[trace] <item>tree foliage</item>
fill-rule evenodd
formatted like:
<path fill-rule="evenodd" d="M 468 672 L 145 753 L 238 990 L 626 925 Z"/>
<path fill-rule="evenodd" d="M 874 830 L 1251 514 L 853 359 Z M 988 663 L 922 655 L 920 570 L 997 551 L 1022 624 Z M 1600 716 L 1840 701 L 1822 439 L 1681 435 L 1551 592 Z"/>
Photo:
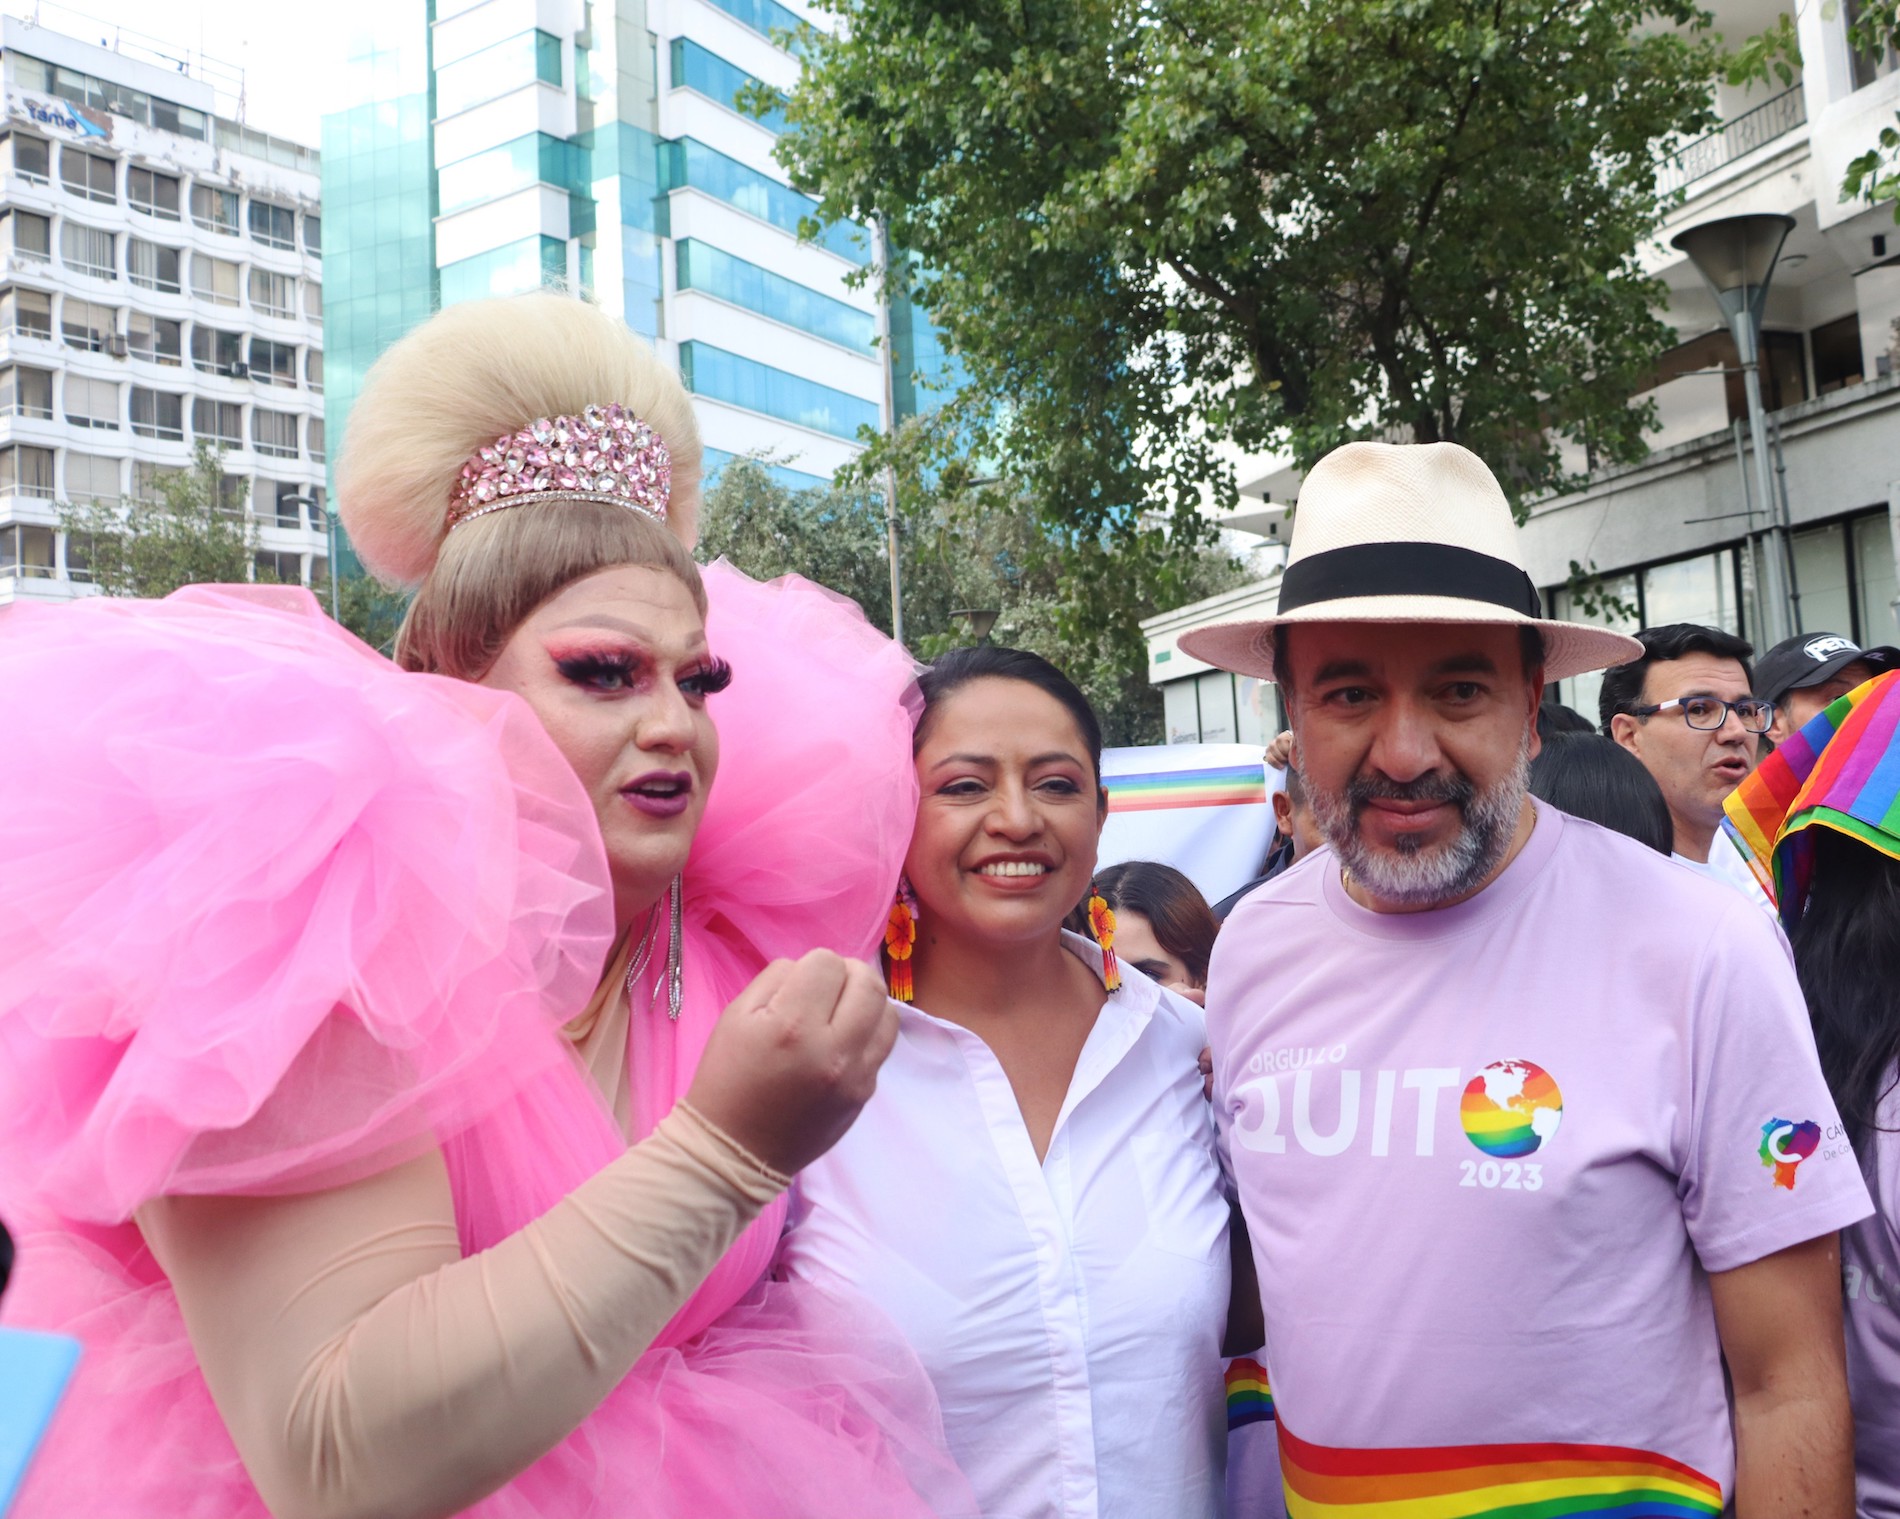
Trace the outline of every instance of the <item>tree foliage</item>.
<path fill-rule="evenodd" d="M 1895 123 L 1882 128 L 1873 144 L 1847 164 L 1839 194 L 1842 201 L 1863 198 L 1872 204 L 1891 203 L 1895 221 L 1900 224 L 1900 114 L 1895 115 Z M 1858 53 L 1875 55 L 1900 46 L 1900 0 L 1863 0 L 1849 30 L 1849 45 Z"/>
<path fill-rule="evenodd" d="M 1114 535 L 1049 528 L 1010 482 L 982 477 L 957 456 L 957 408 L 905 424 L 894 439 L 874 446 L 829 488 L 796 492 L 779 483 L 758 460 L 728 463 L 704 504 L 700 557 L 724 557 L 758 579 L 798 572 L 854 599 L 875 624 L 890 630 L 890 585 L 883 472 L 887 464 L 896 470 L 906 643 L 924 659 L 971 640 L 969 622 L 951 615 L 966 608 L 998 611 L 991 640 L 1042 654 L 1068 673 L 1095 703 L 1110 743 L 1156 743 L 1162 741 L 1161 701 L 1147 680 L 1146 647 L 1138 626 L 1142 616 L 1244 584 L 1247 575 L 1233 558 L 1206 546 L 1186 546 L 1154 526 L 1135 524 Z"/>
<path fill-rule="evenodd" d="M 251 577 L 258 543 L 256 526 L 243 511 L 228 504 L 221 454 L 214 446 L 200 442 L 188 469 L 160 474 L 155 481 L 156 497 L 125 502 L 94 502 L 64 507 L 60 518 L 68 537 L 69 560 L 77 553 L 97 586 L 109 596 L 160 598 L 188 584 L 241 582 Z"/>
<path fill-rule="evenodd" d="M 1354 436 L 1459 441 L 1487 456 L 1519 496 L 1559 483 L 1558 438 L 1585 442 L 1607 461 L 1641 456 L 1647 412 L 1628 401 L 1671 334 L 1654 313 L 1664 294 L 1636 262 L 1662 211 L 1653 157 L 1658 141 L 1707 129 L 1716 51 L 1687 0 L 923 0 L 819 0 L 841 19 L 834 34 L 806 33 L 807 61 L 778 153 L 826 216 L 886 216 L 893 241 L 927 269 L 913 293 L 946 331 L 980 391 L 1002 398 L 998 439 L 1043 513 L 1078 527 L 1128 521 L 1127 504 L 1165 502 L 1190 532 L 1202 501 L 1232 502 L 1233 474 L 1214 445 L 1227 439 L 1249 452 L 1290 445 L 1302 465 Z"/>

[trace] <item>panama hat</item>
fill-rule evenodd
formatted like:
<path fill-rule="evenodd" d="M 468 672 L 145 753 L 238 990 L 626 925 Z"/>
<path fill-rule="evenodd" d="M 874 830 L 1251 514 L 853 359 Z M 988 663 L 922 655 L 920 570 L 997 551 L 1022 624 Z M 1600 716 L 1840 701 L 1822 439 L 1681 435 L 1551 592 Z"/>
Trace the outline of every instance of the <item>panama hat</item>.
<path fill-rule="evenodd" d="M 1599 627 L 1544 619 L 1537 590 L 1522 565 L 1515 521 L 1503 491 L 1487 466 L 1466 448 L 1448 443 L 1401 445 L 1357 441 L 1328 453 L 1306 476 L 1301 489 L 1275 617 L 1199 628 L 1179 637 L 1180 649 L 1206 665 L 1271 680 L 1275 629 L 1312 623 L 1485 624 L 1534 627 L 1544 635 L 1546 679 L 1557 680 L 1637 659 L 1645 652 L 1637 639 Z"/>

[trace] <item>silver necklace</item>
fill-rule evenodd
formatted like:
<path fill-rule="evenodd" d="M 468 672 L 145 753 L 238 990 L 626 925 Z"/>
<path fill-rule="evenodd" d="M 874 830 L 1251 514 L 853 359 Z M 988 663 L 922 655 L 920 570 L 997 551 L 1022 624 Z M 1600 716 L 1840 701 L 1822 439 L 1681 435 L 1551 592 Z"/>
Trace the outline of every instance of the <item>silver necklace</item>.
<path fill-rule="evenodd" d="M 683 891 L 681 878 L 677 876 L 668 888 L 669 906 L 669 930 L 665 974 L 657 979 L 649 999 L 649 1012 L 657 1004 L 662 987 L 666 989 L 669 1021 L 678 1023 L 683 1003 L 683 970 L 681 957 L 683 930 Z M 630 962 L 626 983 L 629 1005 L 633 1005 L 635 989 L 651 964 L 655 933 L 662 904 L 655 902 L 640 941 Z"/>

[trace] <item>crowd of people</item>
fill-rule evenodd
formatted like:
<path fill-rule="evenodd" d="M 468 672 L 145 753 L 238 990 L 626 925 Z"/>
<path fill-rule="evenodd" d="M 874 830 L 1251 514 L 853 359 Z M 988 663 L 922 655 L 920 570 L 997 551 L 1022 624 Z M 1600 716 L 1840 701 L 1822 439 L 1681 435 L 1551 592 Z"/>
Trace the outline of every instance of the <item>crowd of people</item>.
<path fill-rule="evenodd" d="M 338 510 L 369 567 L 417 591 L 391 661 L 356 643 L 297 590 L 225 587 L 0 614 L 0 699 L 37 719 L 0 757 L 14 794 L 35 797 L 0 841 L 0 1210 L 19 1241 L 4 1322 L 77 1336 L 85 1356 L 18 1501 L 31 1519 L 405 1516 L 1092 1519 L 1900 1515 L 1900 1008 L 1900 650 L 1807 633 L 1764 655 L 1715 627 L 1614 630 L 1544 618 L 1497 480 L 1459 446 L 1347 444 L 1306 476 L 1275 615 L 1182 636 L 1192 657 L 1277 683 L 1290 725 L 1269 751 L 1278 834 L 1257 878 L 1215 905 L 1167 864 L 1103 864 L 1100 718 L 1048 660 L 987 644 L 918 667 L 847 602 L 795 576 L 764 585 L 692 558 L 701 453 L 685 391 L 636 337 L 583 302 L 548 293 L 451 307 L 391 348 L 364 380 L 339 470 Z M 1605 670 L 1596 723 L 1545 698 L 1548 683 Z"/>

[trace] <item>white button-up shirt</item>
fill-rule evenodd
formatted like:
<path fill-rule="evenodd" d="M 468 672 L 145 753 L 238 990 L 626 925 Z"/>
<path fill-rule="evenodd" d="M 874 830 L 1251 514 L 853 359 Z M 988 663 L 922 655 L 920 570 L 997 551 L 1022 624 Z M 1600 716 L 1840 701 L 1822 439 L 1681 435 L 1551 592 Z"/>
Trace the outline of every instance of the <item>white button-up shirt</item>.
<path fill-rule="evenodd" d="M 781 1262 L 792 1275 L 866 1294 L 903 1330 L 934 1380 L 950 1446 L 988 1519 L 1193 1519 L 1221 1512 L 1225 1437 L 1222 1337 L 1230 1292 L 1228 1213 L 1196 1057 L 1206 1042 L 1201 1010 L 1124 965 L 1122 989 L 1106 1001 L 1080 1055 L 1044 1160 L 1039 1164 L 1009 1080 L 988 1046 L 974 1033 L 909 1006 L 873 1098 L 842 1142 L 799 1176 Z M 1065 933 L 1065 945 L 1100 974 L 1100 949 Z"/>

